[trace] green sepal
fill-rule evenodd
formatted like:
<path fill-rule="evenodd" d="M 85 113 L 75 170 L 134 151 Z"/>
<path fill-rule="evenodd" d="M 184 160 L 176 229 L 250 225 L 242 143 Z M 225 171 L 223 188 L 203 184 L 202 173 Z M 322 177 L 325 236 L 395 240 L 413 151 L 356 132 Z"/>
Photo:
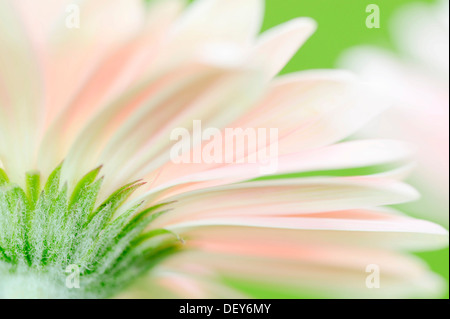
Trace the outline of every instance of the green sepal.
<path fill-rule="evenodd" d="M 31 210 L 32 209 L 34 209 L 39 197 L 41 189 L 40 184 L 40 173 L 35 171 L 30 172 L 26 173 L 26 193 L 29 200 Z"/>
<path fill-rule="evenodd" d="M 130 195 L 144 183 L 137 181 L 124 186 L 117 190 L 97 207 L 97 202 L 104 178 L 98 178 L 101 167 L 91 171 L 80 180 L 69 193 L 68 181 L 62 180 L 63 163 L 49 175 L 42 189 L 40 175 L 37 171 L 26 174 L 25 191 L 20 187 L 11 183 L 5 171 L 0 168 L 0 283 L 2 276 L 26 276 L 33 274 L 48 280 L 52 287 L 58 287 L 62 295 L 77 298 L 96 298 L 109 297 L 147 271 L 156 264 L 180 249 L 182 241 L 174 234 L 166 230 L 153 230 L 144 234 L 144 232 L 155 219 L 170 210 L 166 207 L 172 203 L 166 203 L 149 207 L 145 201 L 138 202 L 130 200 Z M 64 271 L 68 265 L 80 266 L 82 285 L 80 289 L 68 290 L 65 284 L 66 275 Z"/>
<path fill-rule="evenodd" d="M 9 179 L 5 171 L 1 168 L 0 169 L 0 186 L 1 186 L 5 185 L 9 183 Z"/>

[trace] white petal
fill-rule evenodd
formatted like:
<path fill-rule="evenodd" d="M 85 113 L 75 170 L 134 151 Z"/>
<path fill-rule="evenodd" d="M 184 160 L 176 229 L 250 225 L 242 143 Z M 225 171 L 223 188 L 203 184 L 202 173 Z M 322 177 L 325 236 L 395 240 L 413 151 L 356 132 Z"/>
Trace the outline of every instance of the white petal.
<path fill-rule="evenodd" d="M 251 64 L 263 66 L 265 70 L 265 75 L 268 80 L 278 74 L 281 70 L 303 44 L 312 34 L 316 30 L 316 25 L 315 21 L 309 18 L 297 18 L 269 30 L 262 34 L 252 55 Z"/>

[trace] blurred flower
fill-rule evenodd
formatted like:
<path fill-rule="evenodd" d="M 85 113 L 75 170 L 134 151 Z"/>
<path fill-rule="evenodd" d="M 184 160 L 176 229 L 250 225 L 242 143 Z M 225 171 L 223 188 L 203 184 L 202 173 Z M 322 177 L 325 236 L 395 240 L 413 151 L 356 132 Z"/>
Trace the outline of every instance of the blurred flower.
<path fill-rule="evenodd" d="M 394 39 L 400 50 L 399 55 L 374 47 L 361 47 L 349 50 L 343 57 L 340 65 L 354 70 L 367 80 L 376 84 L 394 99 L 394 106 L 361 132 L 361 136 L 371 136 L 401 139 L 416 144 L 418 148 L 417 164 L 411 182 L 424 194 L 421 200 L 405 207 L 412 214 L 434 220 L 448 226 L 449 218 L 449 111 L 449 30 L 448 1 L 441 1 L 439 5 L 415 4 L 401 8 L 393 20 L 392 26 Z"/>
<path fill-rule="evenodd" d="M 398 251 L 437 249 L 448 244 L 448 233 L 438 225 L 404 216 L 383 206 L 417 199 L 417 191 L 398 180 L 399 164 L 410 156 L 409 146 L 389 140 L 370 140 L 339 143 L 384 109 L 385 101 L 351 75 L 340 71 L 309 71 L 273 79 L 314 30 L 316 24 L 308 18 L 296 19 L 258 35 L 263 14 L 262 0 L 200 0 L 183 11 L 182 1 L 160 1 L 143 11 L 141 0 L 94 0 L 79 2 L 79 26 L 66 20 L 78 11 L 66 10 L 69 0 L 34 1 L 18 0 L 0 2 L 0 163 L 0 295 L 7 297 L 143 297 L 225 297 L 240 296 L 223 278 L 236 278 L 290 289 L 343 297 L 394 297 L 431 296 L 439 293 L 441 281 L 414 257 Z M 200 119 L 208 128 L 278 128 L 278 176 L 262 176 L 258 164 L 242 161 L 250 152 L 236 152 L 234 163 L 175 164 L 170 157 L 172 129 L 183 127 L 190 131 L 193 122 Z M 367 286 L 369 265 L 376 265 L 380 271 L 381 288 Z M 208 147 L 206 143 L 194 146 L 188 151 Z M 138 275 L 142 279 L 129 287 Z M 288 178 L 279 175 L 296 172 Z M 139 178 L 149 183 L 133 182 Z"/>

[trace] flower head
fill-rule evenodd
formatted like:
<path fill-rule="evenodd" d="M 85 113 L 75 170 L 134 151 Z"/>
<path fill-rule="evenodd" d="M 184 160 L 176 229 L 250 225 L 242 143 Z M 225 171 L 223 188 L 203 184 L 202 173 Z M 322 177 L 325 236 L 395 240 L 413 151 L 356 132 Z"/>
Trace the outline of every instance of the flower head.
<path fill-rule="evenodd" d="M 401 182 L 402 164 L 410 154 L 409 145 L 389 140 L 341 142 L 386 107 L 382 99 L 350 73 L 328 70 L 303 72 L 278 78 L 274 77 L 316 28 L 310 18 L 299 18 L 259 35 L 263 8 L 260 0 L 199 0 L 185 10 L 181 1 L 171 0 L 157 2 L 148 7 L 138 0 L 107 0 L 82 1 L 75 6 L 67 0 L 36 1 L 19 0 L 0 2 L 0 164 L 0 296 L 92 297 L 131 296 L 231 297 L 236 292 L 225 284 L 223 278 L 239 278 L 281 286 L 351 296 L 421 296 L 436 293 L 441 282 L 416 259 L 397 250 L 432 249 L 448 244 L 447 232 L 435 224 L 406 217 L 385 206 L 417 199 L 417 191 Z M 211 150 L 228 154 L 226 160 L 177 162 L 171 155 L 178 144 L 171 137 L 174 129 L 183 128 L 188 134 L 194 133 L 196 120 L 215 131 L 214 137 L 232 127 L 236 139 L 245 139 L 252 130 L 276 129 L 277 139 L 259 139 L 254 146 L 236 147 L 224 142 L 214 149 L 212 138 L 191 143 L 179 156 L 195 156 Z M 253 154 L 266 152 L 276 143 L 276 171 L 261 170 L 262 163 L 249 161 Z M 383 280 L 382 289 L 369 289 L 366 276 L 372 264 L 380 268 Z M 66 271 L 79 273 L 79 282 L 69 284 Z M 136 277 L 143 278 L 130 287 Z"/>

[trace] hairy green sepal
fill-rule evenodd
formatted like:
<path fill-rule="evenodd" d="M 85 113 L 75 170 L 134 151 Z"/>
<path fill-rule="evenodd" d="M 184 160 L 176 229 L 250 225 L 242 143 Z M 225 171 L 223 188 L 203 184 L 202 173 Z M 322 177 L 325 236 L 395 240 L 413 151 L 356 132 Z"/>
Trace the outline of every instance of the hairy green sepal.
<path fill-rule="evenodd" d="M 112 296 L 163 259 L 179 250 L 181 240 L 168 231 L 161 229 L 146 230 L 152 221 L 165 212 L 166 204 L 146 208 L 142 202 L 136 204 L 116 217 L 118 211 L 136 189 L 143 184 L 137 182 L 126 185 L 112 194 L 101 205 L 96 205 L 103 179 L 98 177 L 100 168 L 94 170 L 85 175 L 69 194 L 67 185 L 60 185 L 61 165 L 52 172 L 45 184 L 42 188 L 39 172 L 31 172 L 26 175 L 26 185 L 25 190 L 10 182 L 6 173 L 0 168 L 0 297 L 51 298 L 103 298 Z"/>

